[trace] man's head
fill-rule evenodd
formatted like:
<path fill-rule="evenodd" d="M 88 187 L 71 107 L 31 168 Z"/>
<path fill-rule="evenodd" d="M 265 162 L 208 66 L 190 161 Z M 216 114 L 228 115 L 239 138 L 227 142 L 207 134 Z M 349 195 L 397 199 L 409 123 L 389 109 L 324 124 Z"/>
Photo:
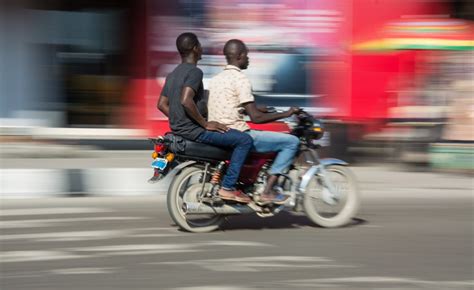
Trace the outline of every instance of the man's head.
<path fill-rule="evenodd" d="M 241 69 L 247 69 L 249 64 L 248 51 L 246 46 L 243 41 L 236 39 L 232 39 L 227 41 L 224 47 L 223 52 L 226 58 L 228 64 L 237 66 Z"/>
<path fill-rule="evenodd" d="M 200 43 L 197 37 L 194 33 L 186 32 L 178 36 L 176 40 L 176 45 L 177 49 L 181 56 L 182 57 L 187 57 L 192 54 L 194 54 L 195 55 L 197 60 L 201 59 L 202 53 L 202 48 Z"/>

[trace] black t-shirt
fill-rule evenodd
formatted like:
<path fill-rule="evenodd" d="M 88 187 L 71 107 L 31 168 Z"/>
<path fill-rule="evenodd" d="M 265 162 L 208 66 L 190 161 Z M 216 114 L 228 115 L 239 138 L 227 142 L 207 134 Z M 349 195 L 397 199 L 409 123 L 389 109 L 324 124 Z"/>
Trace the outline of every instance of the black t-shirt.
<path fill-rule="evenodd" d="M 206 130 L 198 124 L 198 123 L 188 116 L 180 100 L 181 93 L 184 87 L 191 87 L 196 93 L 194 99 L 201 114 L 206 117 L 207 113 L 202 80 L 203 76 L 203 72 L 193 64 L 182 63 L 175 68 L 167 77 L 161 95 L 168 97 L 169 101 L 169 121 L 171 130 L 176 134 L 191 140 L 195 140 Z"/>

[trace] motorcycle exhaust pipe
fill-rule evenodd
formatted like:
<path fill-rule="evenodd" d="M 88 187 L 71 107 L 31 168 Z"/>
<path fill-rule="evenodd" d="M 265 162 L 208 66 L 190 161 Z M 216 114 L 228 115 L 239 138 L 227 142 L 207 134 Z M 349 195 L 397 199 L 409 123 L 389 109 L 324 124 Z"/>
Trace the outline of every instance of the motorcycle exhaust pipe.
<path fill-rule="evenodd" d="M 210 206 L 206 204 L 194 202 L 190 202 L 188 203 L 183 203 L 182 208 L 185 214 L 222 214 L 226 215 L 241 214 L 247 214 L 255 212 L 252 208 L 246 205 L 238 205 L 240 204 L 230 205 L 226 204 L 219 206 Z"/>

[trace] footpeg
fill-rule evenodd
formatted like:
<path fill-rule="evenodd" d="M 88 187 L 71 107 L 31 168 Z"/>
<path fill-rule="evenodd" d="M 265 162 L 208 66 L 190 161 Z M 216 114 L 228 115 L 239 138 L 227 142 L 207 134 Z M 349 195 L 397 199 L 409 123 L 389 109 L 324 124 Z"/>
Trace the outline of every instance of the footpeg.
<path fill-rule="evenodd" d="M 164 177 L 161 175 L 155 175 L 149 179 L 148 182 L 148 183 L 152 184 L 156 183 L 162 179 Z"/>
<path fill-rule="evenodd" d="M 207 204 L 211 206 L 221 206 L 225 203 L 224 202 L 221 198 L 217 196 L 212 196 L 214 197 L 204 197 L 200 200 L 205 204 Z"/>

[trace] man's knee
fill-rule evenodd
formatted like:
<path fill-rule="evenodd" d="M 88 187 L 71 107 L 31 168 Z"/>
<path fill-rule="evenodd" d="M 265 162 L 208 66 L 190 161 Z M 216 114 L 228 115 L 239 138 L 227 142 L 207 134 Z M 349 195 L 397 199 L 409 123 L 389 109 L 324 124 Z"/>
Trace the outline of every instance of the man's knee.
<path fill-rule="evenodd" d="M 239 145 L 242 146 L 250 148 L 253 146 L 253 139 L 249 134 L 243 133 L 242 136 L 239 137 Z"/>
<path fill-rule="evenodd" d="M 300 142 L 299 138 L 293 135 L 288 135 L 288 145 L 292 148 L 298 148 L 298 147 L 300 143 Z"/>
<path fill-rule="evenodd" d="M 235 143 L 236 146 L 247 148 L 251 148 L 253 145 L 253 140 L 251 136 L 249 134 L 245 133 L 242 132 L 236 136 L 237 139 Z"/>

